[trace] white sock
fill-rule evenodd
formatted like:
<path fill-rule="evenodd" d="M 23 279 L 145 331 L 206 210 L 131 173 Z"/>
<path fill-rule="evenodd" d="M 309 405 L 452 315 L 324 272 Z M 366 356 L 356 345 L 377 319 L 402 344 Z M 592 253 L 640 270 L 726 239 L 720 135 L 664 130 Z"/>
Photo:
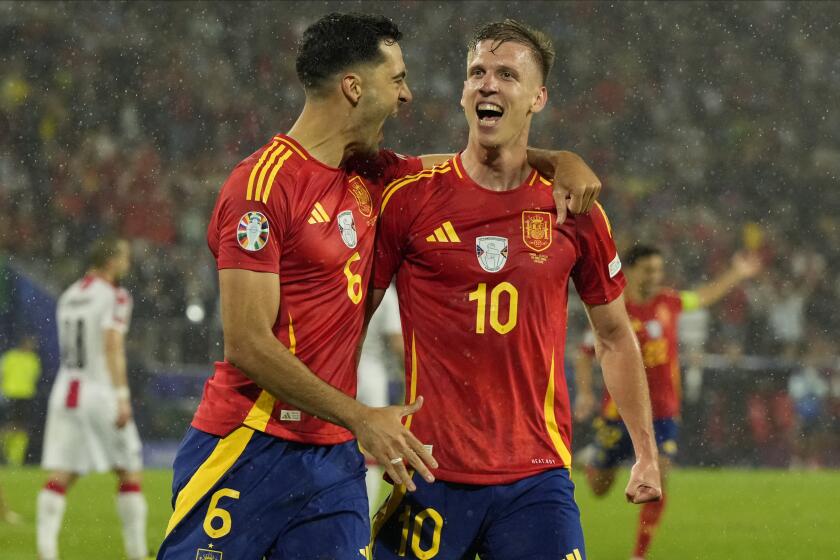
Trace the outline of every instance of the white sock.
<path fill-rule="evenodd" d="M 144 495 L 139 491 L 118 492 L 117 499 L 117 509 L 122 522 L 123 536 L 126 555 L 129 560 L 138 560 L 147 558 L 146 525 L 148 508 Z"/>
<path fill-rule="evenodd" d="M 58 560 L 58 537 L 61 526 L 66 504 L 65 495 L 44 487 L 39 493 L 37 499 L 37 546 L 39 558 L 43 560 Z"/>
<path fill-rule="evenodd" d="M 369 503 L 369 508 L 371 514 L 378 510 L 381 504 L 380 501 L 380 494 L 379 494 L 382 482 L 383 470 L 380 466 L 369 465 L 365 477 L 365 481 Z"/>

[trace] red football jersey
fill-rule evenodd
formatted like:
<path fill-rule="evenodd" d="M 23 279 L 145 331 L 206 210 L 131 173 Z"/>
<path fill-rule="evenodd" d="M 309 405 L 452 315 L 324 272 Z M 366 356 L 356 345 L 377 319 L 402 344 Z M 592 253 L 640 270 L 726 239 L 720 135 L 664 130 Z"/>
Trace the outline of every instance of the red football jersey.
<path fill-rule="evenodd" d="M 208 230 L 208 243 L 220 269 L 240 269 L 278 274 L 282 299 L 273 331 L 276 337 L 323 380 L 352 397 L 356 391 L 355 357 L 363 326 L 365 297 L 373 258 L 375 225 L 384 180 L 420 170 L 419 158 L 404 158 L 386 150 L 379 155 L 383 163 L 381 179 L 370 181 L 318 162 L 290 137 L 278 134 L 272 141 L 237 165 L 221 189 Z M 214 373 L 205 384 L 204 393 L 192 424 L 197 429 L 222 436 L 243 424 L 287 440 L 316 444 L 336 444 L 353 438 L 348 430 L 321 420 L 276 400 L 230 363 L 217 362 Z"/>
<path fill-rule="evenodd" d="M 517 189 L 501 192 L 486 190 L 466 176 L 459 155 L 443 165 L 397 181 L 387 187 L 383 196 L 374 273 L 375 287 L 386 289 L 395 273 L 405 345 L 407 401 L 424 395 L 424 408 L 406 424 L 423 443 L 430 444 L 441 467 L 435 473 L 438 479 L 459 483 L 500 484 L 515 481 L 547 469 L 571 466 L 571 431 L 570 412 L 563 364 L 566 332 L 568 281 L 571 276 L 584 302 L 595 305 L 608 303 L 620 295 L 625 283 L 607 219 L 600 206 L 585 216 L 571 216 L 558 227 L 550 183 L 534 172 Z"/>
<path fill-rule="evenodd" d="M 632 326 L 640 344 L 648 383 L 653 415 L 654 419 L 674 418 L 680 415 L 680 368 L 678 350 L 678 318 L 683 309 L 682 300 L 678 292 L 671 290 L 663 290 L 645 303 L 632 303 L 626 299 L 626 305 Z M 620 418 L 616 405 L 605 388 L 602 400 L 602 415 L 610 420 Z M 589 343 L 584 343 L 588 350 L 595 354 Z"/>

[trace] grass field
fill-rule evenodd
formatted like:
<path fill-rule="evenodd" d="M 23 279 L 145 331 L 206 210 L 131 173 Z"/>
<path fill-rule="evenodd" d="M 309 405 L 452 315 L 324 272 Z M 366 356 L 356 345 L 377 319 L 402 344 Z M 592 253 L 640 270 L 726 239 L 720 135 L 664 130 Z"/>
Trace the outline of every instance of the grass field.
<path fill-rule="evenodd" d="M 668 507 L 661 530 L 654 542 L 650 560 L 730 559 L 760 560 L 809 560 L 840 559 L 840 472 L 791 473 L 779 471 L 701 470 L 679 470 L 672 474 Z M 64 560 L 115 560 L 123 558 L 118 518 L 114 506 L 115 482 L 111 476 L 86 477 L 70 492 L 60 546 Z M 578 488 L 577 498 L 581 508 L 589 558 L 593 560 L 628 559 L 635 531 L 636 507 L 623 503 L 620 486 L 615 491 L 603 500 L 596 500 L 586 488 Z M 0 523 L 0 560 L 30 560 L 35 558 L 35 497 L 44 477 L 40 470 L 20 470 L 0 470 L 0 483 L 12 507 L 24 516 L 24 525 L 13 527 Z M 146 476 L 144 491 L 149 502 L 149 541 L 151 551 L 156 550 L 169 515 L 169 495 L 170 473 L 166 471 L 149 471 Z"/>

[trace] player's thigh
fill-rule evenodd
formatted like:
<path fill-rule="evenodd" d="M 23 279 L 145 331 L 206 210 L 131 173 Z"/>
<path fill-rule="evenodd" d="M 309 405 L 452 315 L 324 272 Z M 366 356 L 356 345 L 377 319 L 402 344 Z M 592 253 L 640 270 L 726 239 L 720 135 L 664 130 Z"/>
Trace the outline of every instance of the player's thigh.
<path fill-rule="evenodd" d="M 71 472 L 84 474 L 91 470 L 91 465 L 87 451 L 87 444 L 88 436 L 86 427 L 78 411 L 60 406 L 50 406 L 48 410 L 44 435 L 42 457 L 42 467 L 47 470 Z"/>
<path fill-rule="evenodd" d="M 586 557 L 579 510 L 574 498 L 574 486 L 566 469 L 556 469 L 500 488 L 499 504 L 495 505 L 479 549 L 479 555 L 482 560 L 581 560 Z"/>
<path fill-rule="evenodd" d="M 374 362 L 371 360 L 363 360 L 359 368 L 359 376 L 357 390 L 357 400 L 369 406 L 378 407 L 383 407 L 388 405 L 388 377 L 387 372 L 382 364 Z"/>
<path fill-rule="evenodd" d="M 335 560 L 367 557 L 367 549 L 370 539 L 370 521 L 368 515 L 369 509 L 363 471 L 360 469 L 358 477 L 348 479 L 315 496 L 295 516 L 285 531 L 279 536 L 266 556 L 266 560 Z"/>
<path fill-rule="evenodd" d="M 599 417 L 594 421 L 593 425 L 595 432 L 595 452 L 590 466 L 600 470 L 609 470 L 615 468 L 627 459 L 633 456 L 632 440 L 622 421 L 607 420 Z"/>
<path fill-rule="evenodd" d="M 493 488 L 437 482 L 430 484 L 415 476 L 416 492 L 407 492 L 403 486 L 396 486 L 373 520 L 373 538 L 372 559 L 377 560 L 429 559 L 440 560 L 474 560 L 476 543 Z"/>
<path fill-rule="evenodd" d="M 115 468 L 123 471 L 132 472 L 138 472 L 142 470 L 142 444 L 136 424 L 132 420 L 122 428 L 116 428 L 116 426 L 109 426 L 110 435 L 112 442 L 108 449 L 109 457 L 110 461 Z"/>
<path fill-rule="evenodd" d="M 676 419 L 670 418 L 658 419 L 654 421 L 654 430 L 656 442 L 659 450 L 660 457 L 664 457 L 668 462 L 668 466 L 674 461 L 678 453 L 679 433 L 679 425 Z"/>
<path fill-rule="evenodd" d="M 276 537 L 278 529 L 287 523 L 289 519 L 278 519 L 274 497 L 285 490 L 279 486 L 272 488 L 266 479 L 270 478 L 259 454 L 269 452 L 260 441 L 253 442 L 254 431 L 241 427 L 223 439 L 191 428 L 179 448 L 173 468 L 173 513 L 166 530 L 166 535 L 158 554 L 158 559 L 179 560 L 189 558 L 213 559 L 226 557 L 261 560 Z"/>

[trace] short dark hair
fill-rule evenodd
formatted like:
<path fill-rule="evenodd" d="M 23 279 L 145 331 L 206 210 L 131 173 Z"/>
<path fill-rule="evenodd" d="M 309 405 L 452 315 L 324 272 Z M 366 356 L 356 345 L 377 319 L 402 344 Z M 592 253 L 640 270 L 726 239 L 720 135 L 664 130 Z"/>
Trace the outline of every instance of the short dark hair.
<path fill-rule="evenodd" d="M 108 236 L 95 240 L 91 246 L 88 255 L 88 266 L 95 268 L 102 268 L 107 265 L 109 261 L 115 257 L 121 243 L 127 243 L 125 239 L 113 236 Z"/>
<path fill-rule="evenodd" d="M 660 249 L 651 245 L 639 244 L 635 245 L 624 254 L 623 259 L 627 266 L 630 267 L 634 266 L 639 260 L 653 256 L 662 256 L 662 253 Z"/>
<path fill-rule="evenodd" d="M 555 51 L 551 40 L 547 35 L 521 22 L 509 18 L 502 21 L 485 24 L 476 29 L 468 44 L 468 52 L 473 53 L 480 42 L 486 40 L 494 41 L 491 51 L 506 42 L 516 42 L 529 48 L 542 72 L 543 84 L 549 74 L 555 59 Z"/>
<path fill-rule="evenodd" d="M 354 13 L 343 14 L 332 13 L 323 17 L 306 29 L 299 46 L 296 62 L 296 71 L 307 93 L 320 91 L 330 77 L 354 64 L 376 62 L 383 60 L 379 45 L 383 40 L 388 44 L 397 43 L 402 37 L 402 33 L 393 21 L 383 16 Z"/>

